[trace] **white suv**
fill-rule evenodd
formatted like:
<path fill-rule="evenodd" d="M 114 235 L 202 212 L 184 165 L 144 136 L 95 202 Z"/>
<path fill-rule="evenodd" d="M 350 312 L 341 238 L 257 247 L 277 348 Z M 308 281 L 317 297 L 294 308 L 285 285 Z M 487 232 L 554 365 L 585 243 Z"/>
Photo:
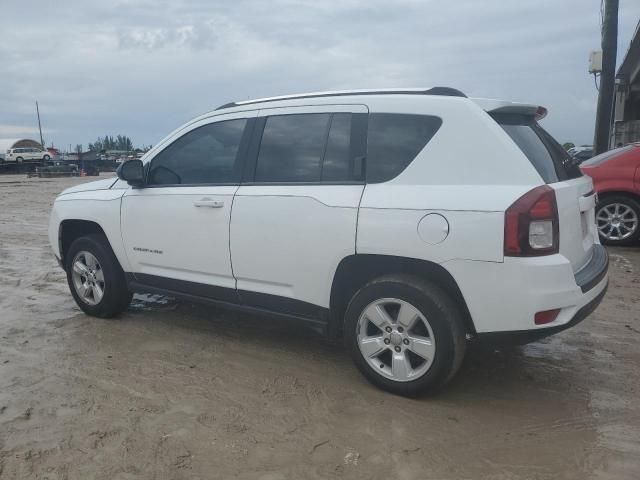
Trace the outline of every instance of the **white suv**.
<path fill-rule="evenodd" d="M 38 162 L 43 161 L 44 162 L 49 161 L 51 157 L 48 151 L 43 151 L 38 148 L 28 147 L 21 147 L 7 150 L 5 157 L 5 162 L 14 162 L 18 163 L 38 161 Z"/>
<path fill-rule="evenodd" d="M 562 148 L 536 123 L 547 111 L 539 106 L 468 98 L 456 89 L 438 87 L 427 89 L 329 92 L 229 103 L 180 127 L 139 160 L 129 160 L 119 167 L 118 176 L 64 190 L 53 206 L 49 235 L 56 256 L 67 273 L 70 290 L 81 309 L 92 316 L 111 317 L 127 308 L 133 292 L 150 292 L 297 319 L 327 334 L 344 338 L 357 366 L 368 379 L 385 390 L 409 395 L 441 386 L 458 371 L 468 341 L 524 343 L 561 331 L 584 319 L 600 303 L 607 286 L 608 255 L 598 241 L 594 220 L 595 197 L 590 178 L 583 175 Z"/>

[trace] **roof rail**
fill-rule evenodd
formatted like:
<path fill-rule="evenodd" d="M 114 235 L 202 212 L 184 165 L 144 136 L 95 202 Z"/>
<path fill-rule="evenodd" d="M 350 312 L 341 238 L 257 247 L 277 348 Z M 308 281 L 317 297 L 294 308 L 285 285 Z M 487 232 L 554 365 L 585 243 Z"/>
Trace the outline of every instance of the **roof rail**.
<path fill-rule="evenodd" d="M 358 90 L 330 91 L 288 95 L 227 103 L 216 108 L 218 110 L 234 107 L 253 104 L 270 102 L 284 100 L 343 96 L 360 95 L 397 94 L 434 95 L 462 97 L 466 98 L 465 94 L 456 88 L 437 86 L 427 89 L 418 88 L 396 89 Z"/>

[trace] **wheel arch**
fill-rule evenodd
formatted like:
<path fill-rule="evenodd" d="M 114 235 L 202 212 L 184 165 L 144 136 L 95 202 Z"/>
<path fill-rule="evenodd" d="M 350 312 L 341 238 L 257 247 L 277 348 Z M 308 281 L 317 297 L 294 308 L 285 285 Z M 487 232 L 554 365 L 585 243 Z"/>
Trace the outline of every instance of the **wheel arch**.
<path fill-rule="evenodd" d="M 386 255 L 366 254 L 355 254 L 343 258 L 336 269 L 331 287 L 329 332 L 331 336 L 337 337 L 342 335 L 343 319 L 346 308 L 353 295 L 368 282 L 380 276 L 390 274 L 410 274 L 433 282 L 443 288 L 462 309 L 466 333 L 476 335 L 475 327 L 464 297 L 452 274 L 441 265 L 433 262 L 412 258 Z"/>
<path fill-rule="evenodd" d="M 101 234 L 108 240 L 104 229 L 96 222 L 88 220 L 72 219 L 66 219 L 61 221 L 59 227 L 58 238 L 61 260 L 64 264 L 66 256 L 70 246 L 76 239 L 89 234 Z"/>
<path fill-rule="evenodd" d="M 599 201 L 605 198 L 613 196 L 621 196 L 628 197 L 637 202 L 640 203 L 640 193 L 632 190 L 622 189 L 608 189 L 603 191 L 598 191 L 598 197 Z"/>

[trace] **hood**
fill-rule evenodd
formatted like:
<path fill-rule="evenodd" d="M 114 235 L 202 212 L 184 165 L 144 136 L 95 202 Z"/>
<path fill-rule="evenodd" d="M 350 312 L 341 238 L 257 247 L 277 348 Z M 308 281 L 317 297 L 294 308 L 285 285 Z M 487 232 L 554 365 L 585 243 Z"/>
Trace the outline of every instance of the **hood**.
<path fill-rule="evenodd" d="M 66 189 L 59 195 L 88 191 L 102 190 L 106 190 L 110 188 L 118 179 L 117 177 L 111 177 L 109 178 L 103 179 L 78 185 Z"/>

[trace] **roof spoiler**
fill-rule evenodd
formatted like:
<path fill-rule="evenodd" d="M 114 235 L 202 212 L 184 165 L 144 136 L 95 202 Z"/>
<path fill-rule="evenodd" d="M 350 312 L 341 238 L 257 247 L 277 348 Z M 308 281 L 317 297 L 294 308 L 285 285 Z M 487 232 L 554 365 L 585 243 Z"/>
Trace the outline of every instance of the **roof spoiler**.
<path fill-rule="evenodd" d="M 497 108 L 487 110 L 488 113 L 499 114 L 501 113 L 506 114 L 515 114 L 529 116 L 533 116 L 537 122 L 538 121 L 546 117 L 548 112 L 546 108 L 541 106 L 522 104 L 513 104 L 501 106 Z"/>

